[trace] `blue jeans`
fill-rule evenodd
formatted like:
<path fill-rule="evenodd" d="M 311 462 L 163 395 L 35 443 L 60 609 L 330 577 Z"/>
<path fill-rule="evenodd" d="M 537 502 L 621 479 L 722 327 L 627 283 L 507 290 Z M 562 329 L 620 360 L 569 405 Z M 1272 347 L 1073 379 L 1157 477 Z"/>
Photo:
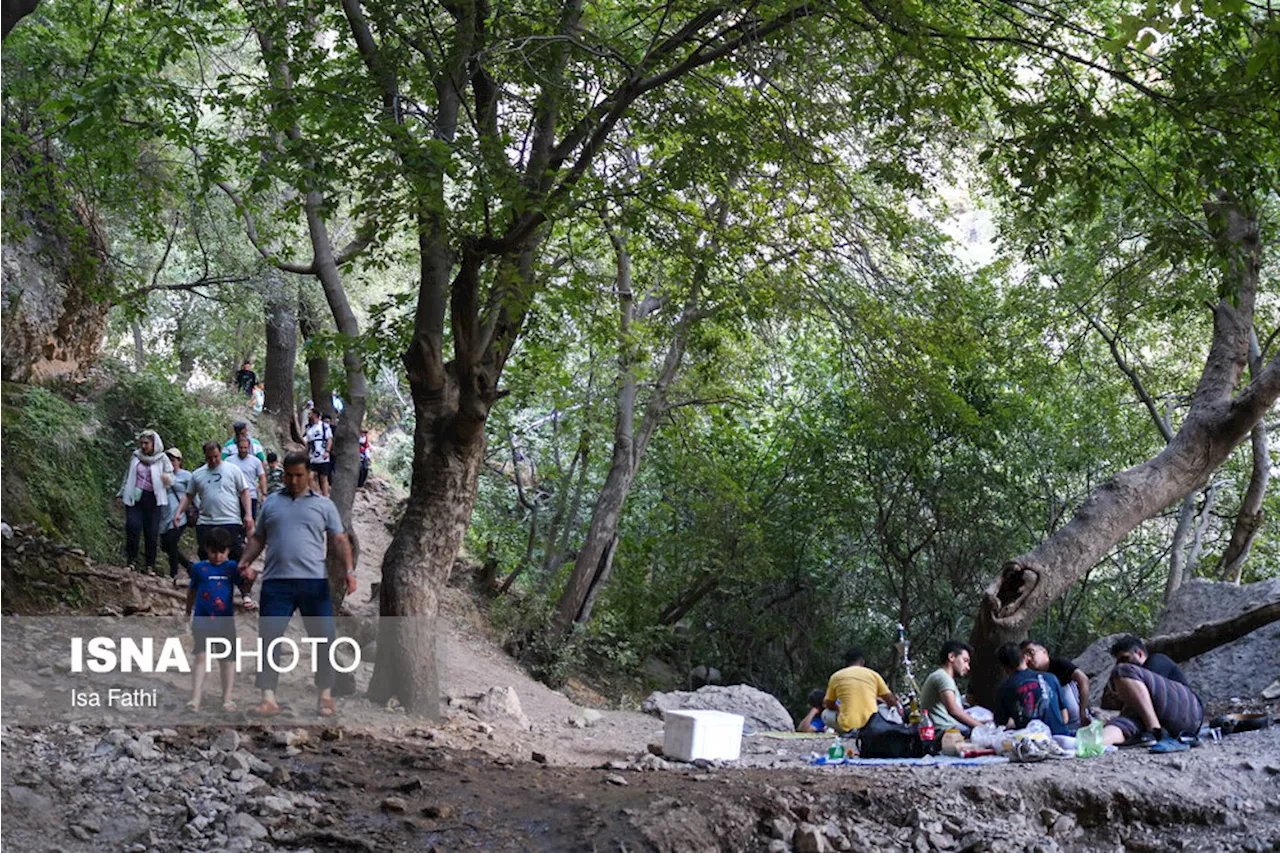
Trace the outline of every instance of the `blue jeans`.
<path fill-rule="evenodd" d="M 322 690 L 333 686 L 335 676 L 329 656 L 330 645 L 336 634 L 329 588 L 327 579 L 279 579 L 263 581 L 259 604 L 259 632 L 263 642 L 264 654 L 272 641 L 284 635 L 295 610 L 301 613 L 307 637 L 324 637 L 326 641 L 315 646 L 316 665 L 315 685 Z M 265 662 L 255 680 L 256 686 L 264 690 L 275 690 L 279 679 L 279 672 Z M 298 666 L 308 668 L 311 664 L 310 645 L 299 644 L 301 655 Z M 286 655 L 278 646 L 271 660 L 278 661 Z"/>

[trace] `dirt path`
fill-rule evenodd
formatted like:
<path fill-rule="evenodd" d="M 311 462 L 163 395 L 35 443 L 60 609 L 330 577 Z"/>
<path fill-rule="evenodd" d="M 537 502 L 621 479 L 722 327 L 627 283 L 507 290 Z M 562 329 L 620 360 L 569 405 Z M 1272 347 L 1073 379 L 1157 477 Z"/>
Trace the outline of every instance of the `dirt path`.
<path fill-rule="evenodd" d="M 505 729 L 492 741 L 481 731 L 472 746 L 489 749 L 497 742 L 545 754 L 553 764 L 593 766 L 609 760 L 629 758 L 645 751 L 647 743 L 661 740 L 662 721 L 636 712 L 603 710 L 603 719 L 587 728 L 575 728 L 570 721 L 581 717 L 583 709 L 563 694 L 530 677 L 526 671 L 487 636 L 475 605 L 464 591 L 453 587 L 442 596 L 443 693 L 456 699 L 483 694 L 492 688 L 512 687 L 532 728 L 527 734 Z M 381 482 L 375 488 L 358 491 L 352 518 L 361 549 L 361 585 L 349 606 L 354 614 L 375 615 L 378 609 L 367 580 L 375 576 L 391 537 L 387 525 L 395 495 Z M 355 702 L 348 705 L 348 714 L 357 714 L 353 722 L 359 722 L 359 711 Z"/>

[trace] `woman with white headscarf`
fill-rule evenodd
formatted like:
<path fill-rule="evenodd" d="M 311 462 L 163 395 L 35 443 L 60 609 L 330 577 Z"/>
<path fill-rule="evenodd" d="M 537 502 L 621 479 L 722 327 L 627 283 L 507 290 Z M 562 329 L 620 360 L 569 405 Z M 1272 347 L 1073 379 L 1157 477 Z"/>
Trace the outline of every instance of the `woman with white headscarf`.
<path fill-rule="evenodd" d="M 146 430 L 139 435 L 138 447 L 131 456 L 117 500 L 126 510 L 126 552 L 131 570 L 137 566 L 140 533 L 145 539 L 145 573 L 154 574 L 157 555 L 158 530 L 164 507 L 169 502 L 168 487 L 173 481 L 173 466 L 164 449 L 161 439 L 154 430 Z"/>

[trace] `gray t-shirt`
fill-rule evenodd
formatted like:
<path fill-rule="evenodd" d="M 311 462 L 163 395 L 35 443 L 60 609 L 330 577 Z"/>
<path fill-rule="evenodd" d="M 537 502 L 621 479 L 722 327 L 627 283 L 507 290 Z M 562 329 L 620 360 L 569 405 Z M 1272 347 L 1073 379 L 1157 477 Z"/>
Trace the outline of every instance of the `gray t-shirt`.
<path fill-rule="evenodd" d="M 962 725 L 947 712 L 943 699 L 943 693 L 948 690 L 953 692 L 956 702 L 961 704 L 961 695 L 952 676 L 942 669 L 937 669 L 928 676 L 921 688 L 919 702 L 921 708 L 927 710 L 936 728 L 940 731 Z"/>
<path fill-rule="evenodd" d="M 342 534 L 344 530 L 335 505 L 331 500 L 310 489 L 295 499 L 287 490 L 269 495 L 263 505 L 255 533 L 263 538 L 266 547 L 263 580 L 300 579 L 326 579 L 326 534 Z"/>
<path fill-rule="evenodd" d="M 182 497 L 190 491 L 192 476 L 191 472 L 184 470 L 175 470 L 173 475 L 174 480 L 168 487 L 168 503 L 162 507 L 162 522 L 160 528 L 162 533 L 172 526 L 178 505 Z M 184 518 L 179 526 L 186 523 Z"/>
<path fill-rule="evenodd" d="M 264 465 L 258 457 L 252 454 L 244 458 L 240 458 L 238 453 L 224 459 L 223 464 L 231 463 L 243 473 L 249 485 L 254 491 L 253 497 L 256 497 L 256 491 L 259 475 L 265 473 Z"/>
<path fill-rule="evenodd" d="M 242 524 L 242 509 L 240 503 L 240 493 L 250 487 L 240 469 L 223 461 L 214 469 L 210 469 L 207 464 L 192 472 L 191 491 L 200 497 L 200 512 L 198 524 Z"/>

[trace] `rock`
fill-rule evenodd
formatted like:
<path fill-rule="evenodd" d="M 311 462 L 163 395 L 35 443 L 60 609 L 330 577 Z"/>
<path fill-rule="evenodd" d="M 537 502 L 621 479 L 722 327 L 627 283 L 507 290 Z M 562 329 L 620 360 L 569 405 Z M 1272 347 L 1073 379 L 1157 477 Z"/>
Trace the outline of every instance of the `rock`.
<path fill-rule="evenodd" d="M 1236 696 L 1254 697 L 1269 689 L 1276 677 L 1275 661 L 1280 660 L 1280 622 L 1273 622 L 1247 635 L 1180 664 L 1192 688 L 1204 699 L 1226 700 Z M 1156 635 L 1183 633 L 1192 630 L 1202 624 L 1224 620 L 1280 600 L 1280 577 L 1242 585 L 1194 579 L 1183 584 L 1169 602 L 1157 625 Z"/>
<path fill-rule="evenodd" d="M 788 844 L 792 843 L 796 830 L 796 824 L 791 819 L 780 816 L 776 816 L 765 821 L 764 826 L 765 830 L 771 838 L 778 839 Z"/>
<path fill-rule="evenodd" d="M 1269 701 L 1273 701 L 1280 698 L 1280 678 L 1278 678 L 1267 687 L 1263 689 L 1260 694 L 1261 698 L 1265 699 Z"/>
<path fill-rule="evenodd" d="M 834 849 L 822 829 L 810 823 L 802 823 L 796 830 L 792 844 L 797 853 L 829 853 Z"/>
<path fill-rule="evenodd" d="M 615 773 L 609 773 L 604 776 L 602 781 L 618 786 L 627 786 L 628 782 L 622 776 Z"/>
<path fill-rule="evenodd" d="M 240 748 L 241 741 L 241 737 L 238 731 L 232 729 L 228 729 L 221 732 L 213 741 L 212 746 L 215 749 L 224 752 L 233 753 Z"/>
<path fill-rule="evenodd" d="M 485 721 L 503 727 L 514 727 L 521 731 L 529 731 L 532 727 L 530 722 L 522 710 L 518 696 L 514 688 L 510 686 L 491 688 L 477 700 L 475 707 L 476 716 Z"/>
<path fill-rule="evenodd" d="M 268 831 L 257 819 L 245 813 L 236 813 L 227 820 L 227 834 L 234 838 L 261 839 L 267 837 Z"/>
<path fill-rule="evenodd" d="M 534 763 L 543 764 L 547 764 L 548 760 L 546 754 L 535 751 L 534 750 L 531 755 L 531 759 Z"/>
<path fill-rule="evenodd" d="M 282 814 L 293 810 L 293 803 L 286 798 L 278 796 L 273 796 L 269 795 L 261 798 L 258 802 L 258 809 L 260 814 Z"/>
<path fill-rule="evenodd" d="M 642 710 L 651 715 L 661 717 L 669 710 L 715 710 L 738 714 L 744 717 L 744 733 L 748 734 L 761 731 L 794 731 L 794 723 L 790 715 L 780 701 L 772 695 L 748 685 L 740 684 L 728 686 L 710 685 L 695 691 L 654 692 L 642 703 Z"/>
<path fill-rule="evenodd" d="M 576 713 L 569 717 L 568 722 L 572 727 L 582 729 L 593 727 L 604 719 L 604 714 L 594 709 L 586 708 L 584 709 L 579 709 Z"/>
<path fill-rule="evenodd" d="M 54 805 L 50 799 L 23 785 L 11 785 L 6 790 L 11 806 L 21 811 L 27 811 L 35 813 L 48 812 Z"/>
<path fill-rule="evenodd" d="M 90 833 L 82 827 L 74 824 L 70 829 L 72 835 L 79 840 L 87 842 L 91 839 Z"/>
<path fill-rule="evenodd" d="M 307 731 L 302 729 L 297 730 L 279 731 L 274 732 L 272 736 L 273 745 L 285 747 L 295 747 L 308 741 L 309 735 Z"/>
<path fill-rule="evenodd" d="M 646 745 L 649 753 L 661 757 L 665 757 L 665 748 L 663 743 L 657 742 L 653 742 Z"/>
<path fill-rule="evenodd" d="M 407 802 L 402 797 L 391 796 L 384 799 L 381 804 L 381 808 L 386 811 L 401 813 L 407 811 L 408 806 Z"/>
<path fill-rule="evenodd" d="M 155 749 L 153 737 L 145 734 L 140 734 L 134 739 L 123 743 L 123 749 L 126 754 L 135 759 L 141 761 L 159 759 L 163 753 Z"/>
<path fill-rule="evenodd" d="M 633 763 L 632 767 L 637 770 L 644 771 L 661 771 L 671 769 L 673 765 L 669 762 L 655 755 L 648 753 L 641 756 Z"/>
<path fill-rule="evenodd" d="M 267 779 L 272 785 L 279 786 L 285 785 L 291 780 L 291 775 L 287 769 L 278 766 L 270 769 L 267 775 Z"/>
<path fill-rule="evenodd" d="M 443 804 L 435 804 L 422 807 L 421 814 L 427 818 L 445 820 L 450 819 L 455 812 L 451 806 Z"/>
<path fill-rule="evenodd" d="M 232 771 L 240 771 L 244 773 L 248 773 L 250 769 L 250 763 L 248 754 L 242 751 L 227 754 L 223 761 L 223 765 Z"/>
<path fill-rule="evenodd" d="M 791 853 L 791 846 L 786 842 L 776 839 L 770 841 L 768 847 L 767 846 L 768 853 Z"/>

